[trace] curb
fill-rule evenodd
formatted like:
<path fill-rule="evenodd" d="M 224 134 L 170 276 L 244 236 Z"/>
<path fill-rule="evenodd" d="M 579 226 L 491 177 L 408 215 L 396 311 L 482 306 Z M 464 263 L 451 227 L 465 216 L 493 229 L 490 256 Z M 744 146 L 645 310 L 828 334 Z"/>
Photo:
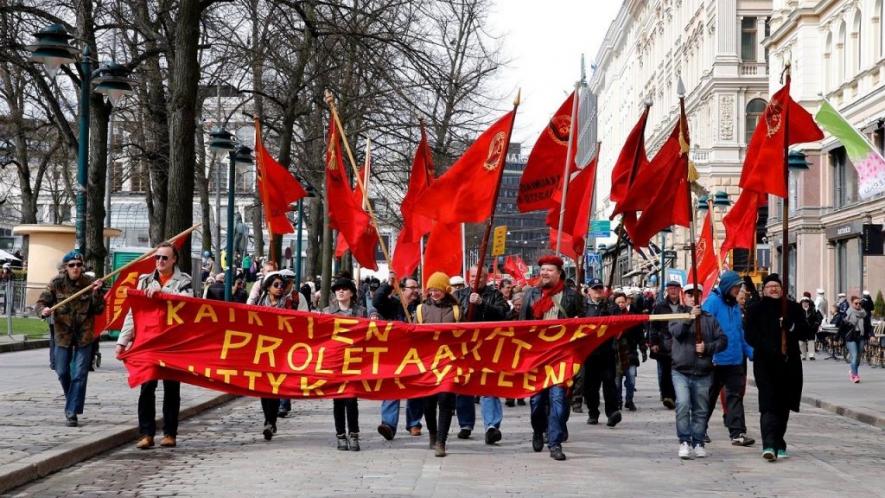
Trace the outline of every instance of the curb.
<path fill-rule="evenodd" d="M 810 405 L 817 407 L 838 415 L 853 419 L 860 422 L 879 428 L 885 429 L 885 417 L 835 404 L 816 397 L 805 395 L 801 395 L 801 402 Z M 748 384 L 756 387 L 755 379 L 748 378 Z"/>
<path fill-rule="evenodd" d="M 0 494 L 8 491 L 58 471 L 135 440 L 138 435 L 138 427 L 130 424 L 118 424 L 101 433 L 94 434 L 73 440 L 51 449 L 25 458 L 15 463 L 0 466 Z M 185 420 L 237 398 L 238 397 L 230 394 L 224 394 L 180 410 L 179 420 Z M 158 418 L 158 427 L 162 427 L 162 418 Z"/>
<path fill-rule="evenodd" d="M 47 339 L 38 339 L 34 340 L 20 341 L 0 344 L 0 353 L 22 351 L 49 347 L 50 341 Z"/>

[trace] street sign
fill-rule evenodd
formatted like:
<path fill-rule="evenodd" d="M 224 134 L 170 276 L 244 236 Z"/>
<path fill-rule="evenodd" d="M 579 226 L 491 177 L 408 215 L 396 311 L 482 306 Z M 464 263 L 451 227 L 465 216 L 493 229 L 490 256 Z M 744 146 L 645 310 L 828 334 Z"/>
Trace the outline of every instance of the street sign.
<path fill-rule="evenodd" d="M 590 236 L 595 237 L 606 238 L 610 236 L 611 228 L 611 224 L 610 220 L 592 220 L 590 230 Z"/>
<path fill-rule="evenodd" d="M 885 241 L 883 237 L 883 224 L 863 224 L 862 248 L 864 256 L 879 256 L 883 255 L 883 246 Z"/>
<path fill-rule="evenodd" d="M 507 232 L 507 225 L 496 226 L 493 233 L 493 239 L 492 256 L 500 256 L 504 255 L 505 251 L 506 238 Z"/>
<path fill-rule="evenodd" d="M 687 272 L 684 270 L 670 268 L 666 270 L 666 280 L 679 282 L 682 286 L 686 285 L 687 281 Z"/>
<path fill-rule="evenodd" d="M 674 250 L 665 250 L 664 253 L 664 258 L 667 259 L 675 259 L 677 256 L 677 252 Z"/>

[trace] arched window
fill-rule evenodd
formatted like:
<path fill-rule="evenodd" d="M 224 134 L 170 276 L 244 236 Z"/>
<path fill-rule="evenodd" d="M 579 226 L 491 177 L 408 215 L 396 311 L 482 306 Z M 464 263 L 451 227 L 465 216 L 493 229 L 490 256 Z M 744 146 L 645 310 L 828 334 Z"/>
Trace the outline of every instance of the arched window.
<path fill-rule="evenodd" d="M 871 31 L 873 35 L 873 40 L 872 51 L 877 55 L 873 58 L 877 60 L 883 56 L 883 0 L 877 0 L 876 1 L 873 13 L 871 17 L 872 20 Z"/>
<path fill-rule="evenodd" d="M 850 71 L 845 77 L 854 77 L 862 68 L 862 18 L 860 9 L 856 9 L 853 15 L 850 44 L 851 48 L 849 54 L 846 54 L 850 57 L 849 66 Z"/>
<path fill-rule="evenodd" d="M 836 50 L 836 56 L 835 54 L 837 69 L 835 81 L 836 86 L 840 85 L 846 80 L 846 26 L 844 21 L 840 23 L 838 31 Z"/>
<path fill-rule="evenodd" d="M 764 113 L 767 103 L 764 99 L 757 98 L 750 101 L 747 105 L 745 119 L 745 143 L 748 145 L 759 121 Z"/>
<path fill-rule="evenodd" d="M 832 32 L 828 32 L 825 47 L 824 54 L 823 77 L 825 90 L 829 90 L 834 87 L 833 68 L 833 60 L 832 56 L 833 50 L 833 36 Z"/>

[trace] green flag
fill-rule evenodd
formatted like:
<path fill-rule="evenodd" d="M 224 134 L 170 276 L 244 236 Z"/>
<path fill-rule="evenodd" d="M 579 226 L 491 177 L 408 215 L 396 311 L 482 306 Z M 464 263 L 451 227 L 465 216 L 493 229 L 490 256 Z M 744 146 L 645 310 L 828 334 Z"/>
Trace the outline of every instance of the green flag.
<path fill-rule="evenodd" d="M 858 172 L 858 193 L 862 199 L 867 199 L 885 192 L 885 160 L 882 156 L 865 137 L 840 114 L 828 101 L 824 100 L 815 117 L 816 122 L 825 130 L 841 142 L 845 148 L 848 157 Z"/>

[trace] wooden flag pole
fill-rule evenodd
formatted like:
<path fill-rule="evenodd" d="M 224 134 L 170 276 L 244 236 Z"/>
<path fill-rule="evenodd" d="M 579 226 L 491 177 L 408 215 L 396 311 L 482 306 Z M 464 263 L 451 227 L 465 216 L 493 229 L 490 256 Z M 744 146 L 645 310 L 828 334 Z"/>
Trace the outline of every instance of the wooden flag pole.
<path fill-rule="evenodd" d="M 156 246 L 140 257 L 131 261 L 120 268 L 104 276 L 97 279 L 97 281 L 105 281 L 114 277 L 135 264 L 143 261 L 153 256 L 157 249 Z M 54 311 L 58 308 L 74 300 L 88 291 L 92 287 L 85 287 L 67 298 L 51 307 L 49 311 Z M 164 242 L 165 243 L 171 243 L 180 237 L 188 235 L 202 225 L 198 223 L 185 230 Z"/>
<path fill-rule="evenodd" d="M 503 176 L 503 170 L 506 166 L 506 158 L 509 145 L 515 120 L 515 115 L 521 101 L 521 90 L 519 90 L 513 102 L 513 111 L 514 115 L 505 141 L 505 149 L 503 162 L 500 167 L 502 171 L 499 174 L 492 202 L 492 212 L 487 222 L 479 250 L 476 276 L 473 282 L 471 282 L 471 289 L 475 292 L 479 287 L 481 281 L 489 239 L 492 231 L 494 218 L 502 180 Z M 477 306 L 473 303 L 469 303 L 466 317 L 468 321 L 474 321 Z"/>
<path fill-rule="evenodd" d="M 719 274 L 721 274 L 723 269 L 723 264 L 718 250 L 716 246 L 715 227 L 715 216 L 713 199 L 708 196 L 707 204 L 711 219 L 711 225 L 710 230 L 711 234 L 712 246 L 718 267 Z"/>
<path fill-rule="evenodd" d="M 783 177 L 786 194 L 783 200 L 782 231 L 782 254 L 781 269 L 782 273 L 781 320 L 781 338 L 780 343 L 782 355 L 787 356 L 787 331 L 784 325 L 788 312 L 788 301 L 787 297 L 789 286 L 789 260 L 790 256 L 789 243 L 789 164 L 789 105 L 785 105 L 784 110 L 784 139 L 783 158 Z M 788 60 L 784 68 L 785 83 L 788 87 L 791 80 L 790 65 Z"/>
<path fill-rule="evenodd" d="M 573 95 L 573 103 L 571 111 L 569 126 L 569 138 L 567 144 L 567 154 L 565 159 L 562 173 L 563 177 L 561 195 L 558 227 L 555 247 L 557 256 L 562 256 L 562 251 L 561 245 L 562 241 L 562 233 L 566 208 L 567 192 L 568 194 L 570 164 L 572 157 L 572 152 L 575 144 L 577 129 L 576 125 L 579 97 L 578 92 L 582 83 L 579 81 L 575 83 L 575 89 Z"/>
<path fill-rule="evenodd" d="M 353 153 L 339 117 L 332 92 L 328 88 L 325 92 L 325 100 L 330 109 L 333 119 L 341 137 L 343 143 L 356 179 L 360 188 L 364 194 L 367 192 L 365 183 L 359 173 Z M 370 203 L 367 203 L 367 209 L 372 225 L 375 229 L 378 236 L 379 244 L 386 261 L 388 268 L 392 268 L 391 259 L 386 245 L 380 231 L 376 216 Z M 400 295 L 400 301 L 407 321 L 411 321 L 412 317 L 408 310 L 407 304 L 403 300 L 398 280 L 394 278 L 394 286 L 396 293 Z"/>

